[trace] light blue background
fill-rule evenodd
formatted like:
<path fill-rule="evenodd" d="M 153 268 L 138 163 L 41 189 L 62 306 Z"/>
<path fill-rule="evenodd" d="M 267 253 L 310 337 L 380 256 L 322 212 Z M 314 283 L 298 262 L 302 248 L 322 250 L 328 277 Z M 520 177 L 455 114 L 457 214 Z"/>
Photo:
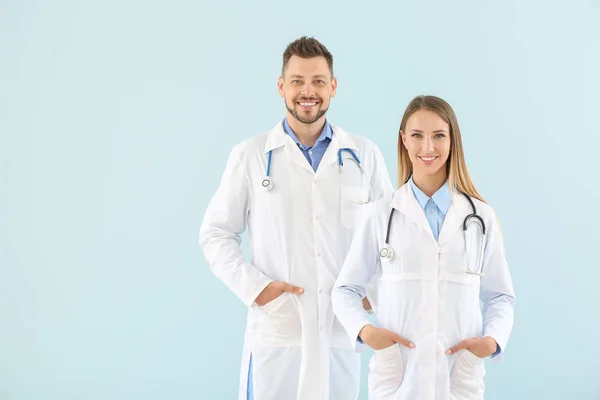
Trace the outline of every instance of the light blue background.
<path fill-rule="evenodd" d="M 100 2 L 2 0 L 0 10 L 0 400 L 235 399 L 246 308 L 212 275 L 196 242 L 203 212 L 219 181 L 230 148 L 244 138 L 271 128 L 285 111 L 275 87 L 285 46 L 300 35 L 316 35 L 333 53 L 340 88 L 329 113 L 331 122 L 371 138 L 381 147 L 394 182 L 397 131 L 404 108 L 415 94 L 437 94 L 450 102 L 459 116 L 470 173 L 478 189 L 499 213 L 518 300 L 515 327 L 503 364 L 488 366 L 486 399 L 600 399 L 600 338 L 599 185 L 598 170 L 600 90 L 600 6 L 598 1 L 447 1 L 364 3 L 307 1 L 295 2 L 104 1 Z M 366 370 L 361 391 L 366 399 Z"/>

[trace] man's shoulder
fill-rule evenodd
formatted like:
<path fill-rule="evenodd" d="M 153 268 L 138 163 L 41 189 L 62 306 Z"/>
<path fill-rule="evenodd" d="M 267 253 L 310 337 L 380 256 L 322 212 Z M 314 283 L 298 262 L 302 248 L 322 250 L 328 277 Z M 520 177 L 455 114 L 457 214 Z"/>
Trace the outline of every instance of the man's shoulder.
<path fill-rule="evenodd" d="M 266 142 L 269 135 L 270 131 L 266 131 L 261 133 L 255 134 L 239 142 L 234 146 L 233 151 L 241 156 L 253 153 L 259 152 L 264 153 Z"/>
<path fill-rule="evenodd" d="M 346 129 L 338 126 L 334 126 L 334 131 L 337 131 L 346 136 L 354 143 L 358 150 L 369 152 L 370 151 L 379 151 L 379 146 L 373 141 L 364 135 L 351 130 Z"/>

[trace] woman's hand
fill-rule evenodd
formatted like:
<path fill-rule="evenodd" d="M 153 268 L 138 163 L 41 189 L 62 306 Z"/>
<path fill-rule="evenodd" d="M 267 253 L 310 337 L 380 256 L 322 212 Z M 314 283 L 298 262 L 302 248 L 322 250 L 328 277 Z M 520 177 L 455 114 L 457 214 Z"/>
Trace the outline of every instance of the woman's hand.
<path fill-rule="evenodd" d="M 469 351 L 478 357 L 483 358 L 487 357 L 496 352 L 497 348 L 497 342 L 491 337 L 488 336 L 483 338 L 472 338 L 464 340 L 447 350 L 446 354 L 450 355 L 455 353 L 463 349 Z"/>
<path fill-rule="evenodd" d="M 403 338 L 396 333 L 387 329 L 374 327 L 375 326 L 369 324 L 364 326 L 359 333 L 361 340 L 375 350 L 381 350 L 391 346 L 397 343 L 410 348 L 415 348 L 414 344 Z"/>

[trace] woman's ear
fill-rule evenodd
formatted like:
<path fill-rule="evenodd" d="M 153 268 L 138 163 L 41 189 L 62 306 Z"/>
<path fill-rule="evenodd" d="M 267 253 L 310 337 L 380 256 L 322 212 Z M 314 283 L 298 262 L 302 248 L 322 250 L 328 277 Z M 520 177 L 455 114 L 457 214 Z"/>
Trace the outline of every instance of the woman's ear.
<path fill-rule="evenodd" d="M 405 139 L 406 141 L 406 136 L 402 130 L 400 130 L 400 135 L 403 143 L 406 147 Z"/>

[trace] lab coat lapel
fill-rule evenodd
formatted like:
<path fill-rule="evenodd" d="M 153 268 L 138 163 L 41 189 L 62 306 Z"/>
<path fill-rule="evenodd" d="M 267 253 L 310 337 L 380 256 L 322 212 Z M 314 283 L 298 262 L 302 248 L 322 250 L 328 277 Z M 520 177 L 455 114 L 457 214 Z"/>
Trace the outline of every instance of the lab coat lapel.
<path fill-rule="evenodd" d="M 270 132 L 265 145 L 265 153 L 266 153 L 279 147 L 284 146 L 284 153 L 287 159 L 291 161 L 310 172 L 315 173 L 302 152 L 292 138 L 287 134 L 285 132 L 283 128 L 283 120 L 281 120 Z"/>
<path fill-rule="evenodd" d="M 457 230 L 462 229 L 462 225 L 465 218 L 468 214 L 472 212 L 470 205 L 463 194 L 454 189 L 451 189 L 452 197 L 452 202 L 449 208 L 441 229 L 438 242 L 441 245 L 450 240 Z"/>
<path fill-rule="evenodd" d="M 413 193 L 409 183 L 405 183 L 396 193 L 392 199 L 391 206 L 406 216 L 429 234 L 434 241 L 435 239 L 432 232 L 424 212 Z"/>
<path fill-rule="evenodd" d="M 332 138 L 325 152 L 317 170 L 317 174 L 321 170 L 331 167 L 332 164 L 339 168 L 339 150 L 345 148 L 349 148 L 356 152 L 358 151 L 355 143 L 347 133 L 337 126 L 331 125 L 332 131 Z M 345 153 L 343 157 L 347 157 Z"/>

